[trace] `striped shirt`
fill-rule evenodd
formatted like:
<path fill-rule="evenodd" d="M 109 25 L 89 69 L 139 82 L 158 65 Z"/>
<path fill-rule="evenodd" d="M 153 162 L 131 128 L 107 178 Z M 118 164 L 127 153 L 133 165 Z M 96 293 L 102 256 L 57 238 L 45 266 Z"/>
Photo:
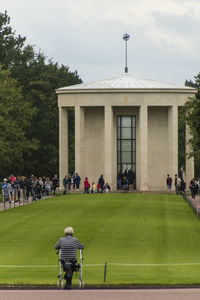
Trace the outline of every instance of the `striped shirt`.
<path fill-rule="evenodd" d="M 69 235 L 65 236 L 67 237 L 62 238 L 56 243 L 55 248 L 56 249 L 61 249 L 61 260 L 70 260 L 74 259 L 77 260 L 77 249 L 84 249 L 84 245 L 80 243 L 78 239 L 73 237 Z"/>

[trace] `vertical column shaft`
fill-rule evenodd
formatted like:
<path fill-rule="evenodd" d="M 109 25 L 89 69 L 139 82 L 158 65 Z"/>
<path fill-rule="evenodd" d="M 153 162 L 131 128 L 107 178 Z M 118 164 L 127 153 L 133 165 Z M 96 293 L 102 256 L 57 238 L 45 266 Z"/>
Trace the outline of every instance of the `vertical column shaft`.
<path fill-rule="evenodd" d="M 105 149 L 104 156 L 105 166 L 104 168 L 105 172 L 104 177 L 106 182 L 108 182 L 111 186 L 113 185 L 112 180 L 112 171 L 113 163 L 112 165 L 113 157 L 113 110 L 111 106 L 106 105 L 104 108 L 104 133 Z"/>
<path fill-rule="evenodd" d="M 60 188 L 62 188 L 62 181 L 64 177 L 64 176 L 68 174 L 68 112 L 66 108 L 60 107 L 59 108 L 59 172 Z"/>
<path fill-rule="evenodd" d="M 75 172 L 79 173 L 80 177 L 84 176 L 84 133 L 84 108 L 79 106 L 76 106 L 75 109 Z"/>
<path fill-rule="evenodd" d="M 178 107 L 176 106 L 172 106 L 168 108 L 168 163 L 169 169 L 168 173 L 173 177 L 178 173 Z"/>
<path fill-rule="evenodd" d="M 146 106 L 142 106 L 140 107 L 139 118 L 139 130 L 140 150 L 140 185 L 139 189 L 142 191 L 146 191 L 149 189 L 148 184 L 148 107 Z"/>
<path fill-rule="evenodd" d="M 186 183 L 186 188 L 188 191 L 188 185 L 189 187 L 190 181 L 193 177 L 194 179 L 194 158 L 192 157 L 188 158 L 186 158 L 186 179 L 185 177 Z M 190 138 L 191 138 L 190 130 L 188 125 L 186 123 L 186 154 L 190 153 L 191 149 L 191 147 L 189 143 L 188 143 Z"/>

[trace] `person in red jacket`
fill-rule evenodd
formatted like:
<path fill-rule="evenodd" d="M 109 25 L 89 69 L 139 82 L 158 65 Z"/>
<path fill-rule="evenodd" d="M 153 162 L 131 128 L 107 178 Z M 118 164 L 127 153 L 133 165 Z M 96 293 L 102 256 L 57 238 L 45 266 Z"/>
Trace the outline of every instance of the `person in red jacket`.
<path fill-rule="evenodd" d="M 89 193 L 89 188 L 90 186 L 87 176 L 84 181 L 84 194 L 87 193 Z"/>

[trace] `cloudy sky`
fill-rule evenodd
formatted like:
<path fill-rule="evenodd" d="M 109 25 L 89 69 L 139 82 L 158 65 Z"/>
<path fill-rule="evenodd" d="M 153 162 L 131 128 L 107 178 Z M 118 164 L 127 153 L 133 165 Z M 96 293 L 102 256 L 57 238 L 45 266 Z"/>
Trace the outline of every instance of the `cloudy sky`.
<path fill-rule="evenodd" d="M 71 71 L 77 70 L 83 82 L 93 81 L 118 76 L 124 72 L 125 56 L 125 43 L 122 38 L 123 34 L 127 32 L 130 36 L 128 43 L 128 63 L 129 73 L 143 78 L 152 79 L 168 83 L 184 84 L 185 80 L 194 80 L 194 76 L 200 72 L 200 0 L 0 0 L 1 12 L 7 11 L 11 19 L 11 25 L 17 34 L 27 37 L 27 42 L 35 46 L 35 50 L 40 50 L 55 62 L 69 66 Z"/>

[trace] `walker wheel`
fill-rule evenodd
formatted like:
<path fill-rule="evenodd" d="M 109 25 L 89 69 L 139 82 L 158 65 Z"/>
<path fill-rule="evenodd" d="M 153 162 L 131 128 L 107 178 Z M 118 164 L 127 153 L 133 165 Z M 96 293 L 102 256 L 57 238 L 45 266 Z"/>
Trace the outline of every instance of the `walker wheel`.
<path fill-rule="evenodd" d="M 81 279 L 79 279 L 79 288 L 84 288 L 84 281 Z"/>
<path fill-rule="evenodd" d="M 63 289 L 64 287 L 64 282 L 63 278 L 60 278 L 58 282 L 58 287 L 59 289 Z"/>

